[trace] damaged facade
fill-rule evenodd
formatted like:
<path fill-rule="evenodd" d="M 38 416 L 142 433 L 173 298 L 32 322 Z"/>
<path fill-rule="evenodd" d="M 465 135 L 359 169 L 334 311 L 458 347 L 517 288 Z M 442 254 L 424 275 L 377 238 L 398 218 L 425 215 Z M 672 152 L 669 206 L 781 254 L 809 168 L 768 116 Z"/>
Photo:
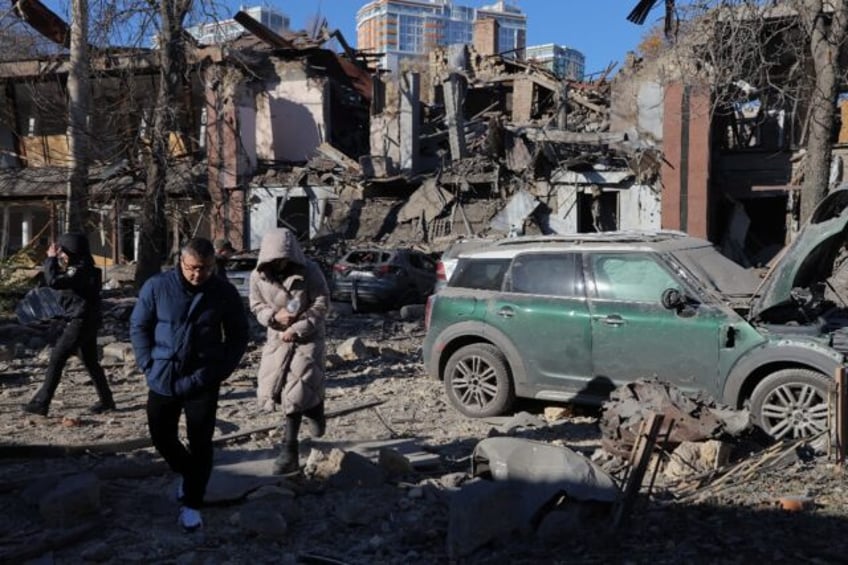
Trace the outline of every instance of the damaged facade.
<path fill-rule="evenodd" d="M 566 83 L 542 68 L 492 54 L 497 47 L 494 19 L 476 27 L 475 46 L 434 50 L 427 62 L 408 67 L 395 76 L 369 72 L 366 57 L 349 48 L 338 33 L 311 38 L 303 34 L 277 35 L 242 12 L 235 17 L 250 32 L 222 47 L 194 45 L 191 49 L 191 92 L 187 94 L 183 131 L 172 133 L 172 151 L 182 155 L 186 176 L 176 176 L 169 193 L 172 248 L 189 233 L 227 237 L 242 248 L 256 248 L 263 232 L 271 226 L 290 226 L 304 239 L 327 235 L 356 240 L 404 241 L 427 245 L 471 235 L 659 227 L 656 166 L 634 173 L 628 163 L 642 153 L 625 145 L 626 135 L 609 133 L 608 83 Z M 6 63 L 0 72 L 5 88 L 3 134 L 5 188 L 2 192 L 8 236 L 4 250 L 8 254 L 40 238 L 46 241 L 60 229 L 68 163 L 58 156 L 67 144 L 62 89 L 67 62 L 54 59 Z M 109 54 L 95 55 L 94 107 L 115 109 L 92 117 L 100 151 L 92 156 L 92 205 L 101 235 L 96 254 L 115 262 L 135 260 L 138 243 L 137 201 L 145 193 L 139 158 L 156 84 L 154 58 L 144 50 L 131 52 L 122 66 Z M 325 48 L 324 43 L 335 36 L 346 50 L 341 56 Z M 52 87 L 52 124 L 41 117 Z"/>
<path fill-rule="evenodd" d="M 192 75 L 180 132 L 173 132 L 171 147 L 185 173 L 170 176 L 169 209 L 172 248 L 188 234 L 227 237 L 242 249 L 254 249 L 268 227 L 289 226 L 302 238 L 413 244 L 438 252 L 457 237 L 535 233 L 573 233 L 616 230 L 679 229 L 718 243 L 732 258 L 754 264 L 787 241 L 794 231 L 799 133 L 796 118 L 765 108 L 747 127 L 743 116 L 714 118 L 710 89 L 688 85 L 655 67 L 630 60 L 612 81 L 605 76 L 591 82 L 563 80 L 537 65 L 497 55 L 497 21 L 481 20 L 474 28 L 473 44 L 436 48 L 426 61 L 409 61 L 394 75 L 373 69 L 379 54 L 364 54 L 349 47 L 339 32 L 276 34 L 242 12 L 234 18 L 249 31 L 222 46 L 192 45 L 190 51 Z M 55 58 L 3 64 L 0 176 L 5 238 L 0 249 L 6 256 L 36 240 L 53 237 L 61 224 L 67 174 L 63 84 L 67 61 Z M 94 107 L 111 109 L 91 117 L 97 139 L 91 175 L 92 209 L 99 220 L 96 253 L 114 262 L 135 260 L 138 243 L 137 201 L 144 196 L 143 168 L 139 166 L 148 115 L 156 88 L 156 63 L 148 50 L 95 54 Z M 327 47 L 333 38 L 344 50 L 339 55 Z"/>
<path fill-rule="evenodd" d="M 631 140 L 658 147 L 663 158 L 660 170 L 662 228 L 682 230 L 718 244 L 725 255 L 746 266 L 763 266 L 794 238 L 801 224 L 801 191 L 807 159 L 806 148 L 810 136 L 811 96 L 801 77 L 813 76 L 803 45 L 799 45 L 799 16 L 790 3 L 777 3 L 749 13 L 742 6 L 715 11 L 691 23 L 676 41 L 676 47 L 654 59 L 630 57 L 611 83 L 611 129 L 632 132 Z M 831 190 L 842 182 L 848 132 L 844 127 L 846 106 L 840 94 L 830 140 L 832 156 L 829 185 Z M 746 42 L 741 39 L 742 34 L 756 39 Z M 727 38 L 727 45 L 718 45 L 721 37 Z"/>

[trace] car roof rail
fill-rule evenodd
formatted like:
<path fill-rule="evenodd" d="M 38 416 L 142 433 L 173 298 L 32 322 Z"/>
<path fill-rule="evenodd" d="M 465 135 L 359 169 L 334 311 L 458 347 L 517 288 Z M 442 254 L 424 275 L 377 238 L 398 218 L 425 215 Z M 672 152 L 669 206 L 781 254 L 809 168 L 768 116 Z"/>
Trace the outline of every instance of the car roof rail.
<path fill-rule="evenodd" d="M 558 242 L 567 243 L 596 242 L 652 242 L 689 237 L 685 232 L 674 230 L 644 231 L 636 230 L 621 230 L 619 231 L 542 235 L 520 236 L 498 240 L 494 245 L 501 246 L 507 246 L 532 243 Z"/>

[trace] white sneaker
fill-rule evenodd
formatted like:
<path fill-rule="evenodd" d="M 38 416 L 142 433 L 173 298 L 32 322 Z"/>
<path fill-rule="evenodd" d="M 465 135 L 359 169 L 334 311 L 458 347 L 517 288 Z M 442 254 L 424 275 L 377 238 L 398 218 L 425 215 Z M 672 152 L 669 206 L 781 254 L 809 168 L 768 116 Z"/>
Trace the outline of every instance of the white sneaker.
<path fill-rule="evenodd" d="M 200 529 L 203 525 L 202 517 L 199 511 L 185 506 L 181 506 L 178 520 L 178 524 L 187 532 L 191 532 Z"/>

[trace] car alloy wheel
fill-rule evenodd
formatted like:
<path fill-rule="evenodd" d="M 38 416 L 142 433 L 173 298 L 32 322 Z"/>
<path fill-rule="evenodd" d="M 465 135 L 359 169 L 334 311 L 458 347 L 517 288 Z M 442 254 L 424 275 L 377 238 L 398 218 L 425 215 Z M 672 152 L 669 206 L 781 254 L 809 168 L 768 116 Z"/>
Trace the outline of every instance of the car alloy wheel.
<path fill-rule="evenodd" d="M 495 346 L 485 343 L 477 343 L 462 347 L 453 354 L 446 364 L 444 378 L 447 397 L 453 406 L 466 415 L 472 417 L 488 417 L 502 414 L 511 406 L 515 398 L 513 387 L 505 358 Z"/>
<path fill-rule="evenodd" d="M 784 369 L 769 375 L 758 384 L 751 397 L 751 409 L 754 420 L 763 430 L 775 439 L 801 438 L 814 436 L 828 428 L 828 391 L 832 383 L 827 377 L 815 371 L 804 369 Z"/>

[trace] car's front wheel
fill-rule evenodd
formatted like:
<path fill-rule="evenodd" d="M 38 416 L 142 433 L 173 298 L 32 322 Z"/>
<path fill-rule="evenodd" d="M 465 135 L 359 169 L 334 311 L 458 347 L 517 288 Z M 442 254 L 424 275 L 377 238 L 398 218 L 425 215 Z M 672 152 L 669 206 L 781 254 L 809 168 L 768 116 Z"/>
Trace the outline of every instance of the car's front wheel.
<path fill-rule="evenodd" d="M 828 392 L 831 381 L 820 373 L 805 369 L 784 369 L 769 375 L 758 384 L 752 393 L 750 405 L 754 422 L 775 439 L 800 438 L 809 437 L 827 429 L 828 423 Z"/>
<path fill-rule="evenodd" d="M 515 399 L 514 392 L 506 361 L 501 352 L 491 344 L 478 343 L 465 346 L 456 351 L 449 359 L 446 365 L 444 379 L 446 392 L 449 402 L 467 417 L 488 417 L 502 414 L 511 406 Z"/>

